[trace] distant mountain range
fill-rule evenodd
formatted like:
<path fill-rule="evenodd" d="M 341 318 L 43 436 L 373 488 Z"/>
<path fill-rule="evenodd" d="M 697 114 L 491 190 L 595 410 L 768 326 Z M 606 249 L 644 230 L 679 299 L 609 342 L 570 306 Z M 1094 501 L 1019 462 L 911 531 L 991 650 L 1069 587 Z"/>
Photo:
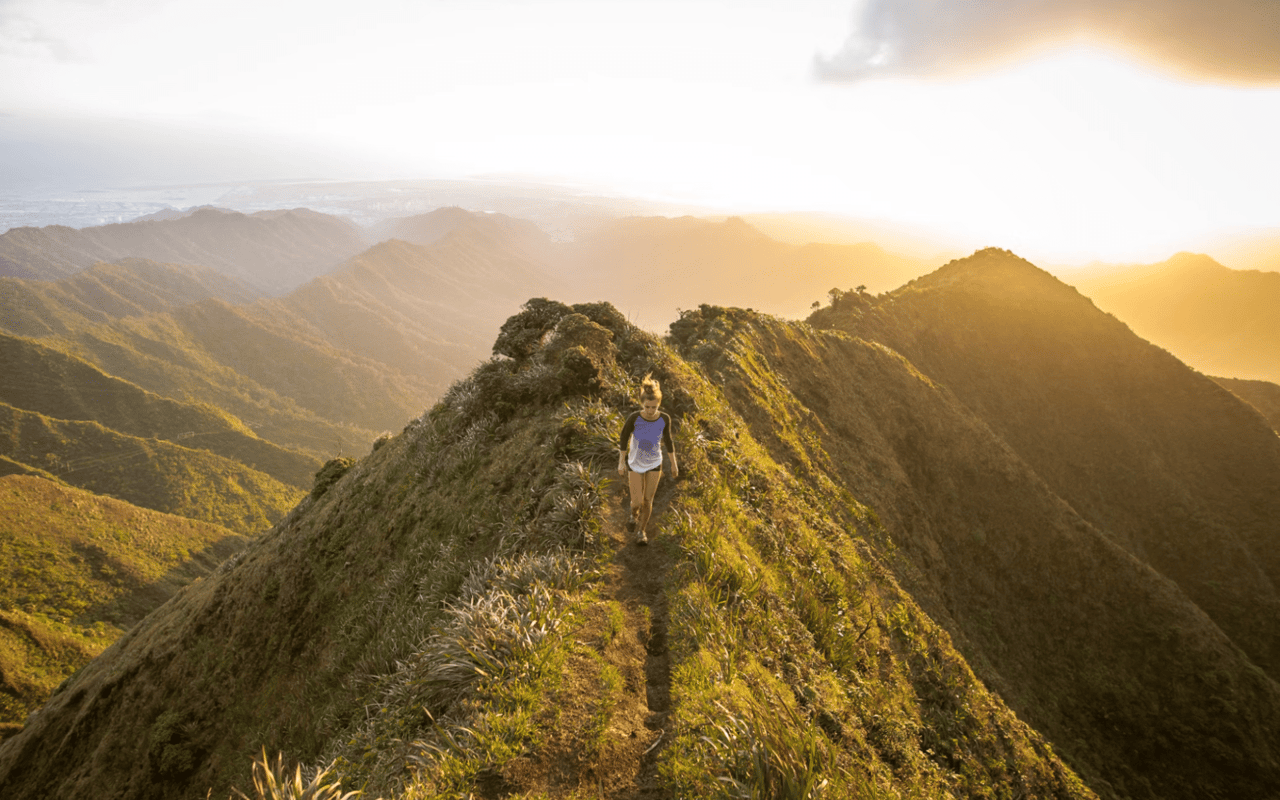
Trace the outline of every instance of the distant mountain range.
<path fill-rule="evenodd" d="M 259 212 L 249 215 L 210 207 L 174 219 L 146 220 L 80 229 L 57 226 L 12 229 L 0 236 L 0 275 L 29 279 L 54 280 L 69 277 L 99 262 L 135 257 L 165 263 L 206 266 L 270 294 L 280 294 L 328 271 L 366 246 L 360 228 L 344 220 L 304 209 Z"/>
<path fill-rule="evenodd" d="M 1104 310 L 1115 314 L 1139 335 L 1163 347 L 1194 368 L 1211 375 L 1231 378 L 1280 382 L 1280 281 L 1280 273 L 1228 269 L 1207 256 L 1183 253 L 1159 264 L 1137 266 L 1079 280 L 1077 285 Z"/>
<path fill-rule="evenodd" d="M 585 300 L 609 299 L 640 326 L 657 330 L 681 308 L 692 308 L 704 302 L 747 307 L 794 318 L 803 316 L 833 288 L 845 290 L 861 285 L 874 291 L 886 291 L 927 270 L 927 261 L 891 255 L 872 243 L 848 245 L 813 244 L 797 245 L 773 240 L 737 216 L 718 223 L 686 216 L 674 219 L 650 217 L 621 219 L 564 248 L 567 273 L 574 276 L 570 298 Z"/>

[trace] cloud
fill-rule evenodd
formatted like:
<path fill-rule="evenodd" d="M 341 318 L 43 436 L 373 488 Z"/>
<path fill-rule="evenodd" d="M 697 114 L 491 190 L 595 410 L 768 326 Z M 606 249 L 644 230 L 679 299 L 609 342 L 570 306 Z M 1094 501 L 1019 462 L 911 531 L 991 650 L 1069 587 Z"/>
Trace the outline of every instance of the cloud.
<path fill-rule="evenodd" d="M 854 30 L 837 53 L 816 58 L 816 73 L 821 80 L 848 82 L 878 75 L 957 75 L 998 66 L 1065 43 L 1090 43 L 1119 48 L 1157 67 L 1191 79 L 1231 83 L 1280 84 L 1280 0 L 1039 0 L 866 0 L 856 8 Z"/>

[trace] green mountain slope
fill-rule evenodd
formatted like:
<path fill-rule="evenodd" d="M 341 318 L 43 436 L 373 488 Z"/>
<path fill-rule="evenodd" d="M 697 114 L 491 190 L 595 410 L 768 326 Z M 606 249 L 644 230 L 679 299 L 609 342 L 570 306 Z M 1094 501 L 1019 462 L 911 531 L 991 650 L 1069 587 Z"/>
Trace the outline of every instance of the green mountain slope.
<path fill-rule="evenodd" d="M 1167 576 L 1273 678 L 1280 677 L 1280 528 L 1280 444 L 1259 415 L 1228 392 L 1142 339 L 1051 275 L 1004 251 L 988 250 L 951 263 L 863 310 L 852 305 L 814 316 L 815 323 L 830 324 L 893 347 L 922 372 L 947 387 L 1026 461 L 1075 511 L 1135 557 Z"/>
<path fill-rule="evenodd" d="M 0 729 L 10 733 L 20 729 L 28 713 L 42 705 L 54 688 L 185 585 L 211 573 L 215 566 L 243 547 L 249 540 L 221 527 L 142 509 L 38 477 L 0 476 L 0 615 Z"/>
<path fill-rule="evenodd" d="M 219 293 L 159 311 L 160 301 L 149 304 L 157 313 L 112 316 L 133 309 L 103 301 L 94 307 L 82 301 L 81 275 L 53 284 L 9 280 L 15 291 L 0 325 L 92 363 L 101 370 L 165 397 L 208 404 L 226 410 L 253 427 L 260 438 L 325 457 L 362 448 L 383 429 L 397 429 L 485 356 L 498 326 L 531 294 L 556 286 L 540 263 L 527 257 L 505 231 L 476 224 L 457 230 L 428 247 L 393 241 L 377 246 L 284 297 L 239 304 Z M 179 270 L 122 261 L 119 270 L 138 268 L 131 296 L 200 296 L 192 286 L 170 294 L 164 287 Z M 199 286 L 215 283 L 201 271 Z"/>
<path fill-rule="evenodd" d="M 0 369 L 6 377 L 0 388 L 0 402 L 57 419 L 97 422 L 107 428 L 131 436 L 180 442 L 185 447 L 205 450 L 243 464 L 299 488 L 309 487 L 315 472 L 321 465 L 317 460 L 261 440 L 236 419 L 212 406 L 186 404 L 160 397 L 122 380 L 106 375 L 88 363 L 44 346 L 36 341 L 0 334 Z"/>
<path fill-rule="evenodd" d="M 240 558 L 180 594 L 79 673 L 0 750 L 0 792 L 21 797 L 197 797 L 249 787 L 249 760 L 263 748 L 311 768 L 333 765 L 328 778 L 381 797 L 671 797 L 800 796 L 1265 798 L 1280 779 L 1280 688 L 1181 589 L 1078 510 L 963 397 L 881 342 L 743 311 L 704 306 L 681 316 L 664 345 L 605 304 L 568 307 L 543 299 L 503 324 L 492 359 L 453 387 L 436 407 L 354 464 L 332 462 L 308 499 Z M 626 540 L 621 486 L 611 482 L 616 434 L 641 374 L 660 377 L 674 422 L 682 476 L 663 479 L 653 543 L 642 550 Z M 1000 324 L 958 308 L 954 317 L 993 336 Z M 1041 298 L 1033 285 L 1010 287 L 1010 304 Z M 1242 435 L 1222 446 L 1276 447 L 1274 434 L 1263 428 L 1268 446 Z M 886 323 L 905 323 L 896 298 L 885 302 Z"/>
<path fill-rule="evenodd" d="M 372 247 L 333 272 L 315 280 L 275 302 L 251 306 L 261 320 L 286 318 L 333 346 L 356 355 L 383 363 L 401 372 L 432 381 L 434 397 L 485 357 L 498 327 L 527 297 L 560 288 L 560 282 L 548 274 L 549 267 L 525 254 L 519 242 L 528 233 L 518 226 L 513 233 L 473 225 L 451 232 L 429 246 L 393 240 Z"/>
<path fill-rule="evenodd" d="M 68 333 L 85 322 L 104 323 L 118 317 L 162 312 L 204 299 L 215 298 L 234 304 L 247 303 L 261 296 L 259 292 L 210 268 L 163 264 L 131 257 L 114 263 L 99 263 L 57 282 L 26 280 L 8 277 L 0 278 L 0 316 L 6 329 L 18 335 L 37 337 Z"/>
<path fill-rule="evenodd" d="M 305 209 L 258 212 L 250 215 L 214 208 L 203 208 L 178 219 L 137 221 L 75 230 L 64 226 L 13 229 L 0 236 L 0 257 L 6 276 L 53 281 L 73 275 L 97 262 L 133 257 L 165 263 L 190 264 L 213 268 L 268 293 L 281 294 L 325 272 L 364 248 L 360 230 L 348 221 Z"/>
<path fill-rule="evenodd" d="M 95 422 L 58 420 L 0 403 L 0 453 L 9 459 L 52 474 L 72 485 L 99 494 L 115 496 L 138 506 L 216 524 L 246 535 L 266 530 L 295 504 L 303 492 L 227 458 L 157 439 L 128 436 L 106 428 Z"/>
<path fill-rule="evenodd" d="M 1140 266 L 1082 281 L 1079 287 L 1104 310 L 1115 314 L 1143 337 L 1164 348 L 1189 365 L 1209 375 L 1280 382 L 1280 318 L 1275 309 L 1280 306 L 1280 273 L 1228 269 L 1205 255 L 1181 253 L 1160 264 Z"/>
<path fill-rule="evenodd" d="M 310 331 L 291 324 L 288 318 L 247 307 L 232 306 L 216 301 L 206 301 L 183 308 L 164 318 L 149 318 L 131 327 L 129 332 L 143 341 L 160 342 L 170 326 L 176 327 L 199 361 L 212 362 L 220 372 L 226 372 L 284 399 L 305 411 L 337 424 L 377 430 L 399 426 L 442 387 L 423 379 L 401 373 L 376 360 L 355 355 L 312 335 Z M 203 373 L 193 364 L 196 379 Z"/>
<path fill-rule="evenodd" d="M 830 334 L 806 337 L 747 317 L 752 327 L 764 327 L 757 346 L 723 353 L 713 345 L 703 355 L 729 393 L 760 410 L 744 414 L 758 437 L 799 467 L 814 463 L 806 437 L 820 440 L 827 460 L 814 466 L 877 511 L 898 556 L 889 561 L 905 588 L 952 636 L 974 671 L 1054 746 L 1100 796 L 1194 797 L 1234 785 L 1228 796 L 1256 796 L 1270 778 L 1278 734 L 1272 722 L 1280 692 L 1176 587 L 1119 547 L 1057 496 L 1038 473 L 944 387 L 878 342 Z M 694 314 L 684 322 L 700 332 L 690 352 L 728 337 L 723 331 L 743 327 L 742 320 L 707 321 Z M 1246 701 L 1254 709 L 1230 721 L 1206 709 Z M 1246 742 L 1266 753 L 1258 760 L 1228 755 Z M 1187 676 L 1213 674 L 1224 680 L 1212 688 L 1194 685 Z"/>

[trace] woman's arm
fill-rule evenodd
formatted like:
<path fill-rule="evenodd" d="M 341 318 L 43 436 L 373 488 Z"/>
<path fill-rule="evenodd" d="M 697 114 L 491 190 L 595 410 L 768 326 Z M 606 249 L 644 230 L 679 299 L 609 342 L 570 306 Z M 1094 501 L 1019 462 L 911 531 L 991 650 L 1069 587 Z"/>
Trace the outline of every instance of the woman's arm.
<path fill-rule="evenodd" d="M 663 438 L 670 461 L 670 471 L 673 478 L 677 477 L 679 471 L 674 450 L 673 425 L 671 418 L 666 412 L 662 412 L 665 419 Z"/>
<path fill-rule="evenodd" d="M 634 430 L 635 420 L 639 416 L 638 412 L 633 412 L 627 419 L 620 433 L 618 445 L 619 453 L 618 474 L 625 477 L 627 465 L 627 459 L 630 447 L 630 441 Z"/>

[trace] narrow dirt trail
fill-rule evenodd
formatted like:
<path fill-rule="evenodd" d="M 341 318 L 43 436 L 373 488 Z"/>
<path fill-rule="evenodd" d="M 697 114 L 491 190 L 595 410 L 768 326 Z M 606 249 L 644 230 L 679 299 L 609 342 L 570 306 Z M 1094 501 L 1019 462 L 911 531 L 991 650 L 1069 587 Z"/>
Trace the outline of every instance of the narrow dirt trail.
<path fill-rule="evenodd" d="M 554 798 L 606 798 L 610 800 L 665 800 L 657 779 L 657 755 L 667 742 L 667 719 L 670 703 L 670 668 L 667 650 L 667 612 L 664 588 L 678 550 L 664 530 L 670 524 L 665 515 L 678 485 L 667 476 L 660 483 L 648 529 L 649 545 L 640 546 L 626 529 L 629 513 L 629 491 L 611 472 L 612 485 L 607 494 L 602 535 L 608 557 L 598 589 L 599 599 L 590 607 L 578 635 L 580 651 L 567 662 L 563 685 L 542 722 L 552 732 L 534 753 L 512 760 L 500 774 L 489 773 L 480 781 L 478 799 L 495 800 L 533 791 Z M 607 666 L 615 671 L 622 685 L 609 692 L 601 677 Z M 602 728 L 590 733 L 602 714 L 602 706 L 609 707 Z"/>
<path fill-rule="evenodd" d="M 623 633 L 613 648 L 607 648 L 602 655 L 625 677 L 625 694 L 615 713 L 615 723 L 623 727 L 640 719 L 648 735 L 640 753 L 617 753 L 622 757 L 606 768 L 620 777 L 628 774 L 634 777 L 630 782 L 623 781 L 602 796 L 630 800 L 653 800 L 661 796 L 656 779 L 656 756 L 666 739 L 666 723 L 670 702 L 670 667 L 667 649 L 667 607 L 663 590 L 672 561 L 673 547 L 663 531 L 675 481 L 665 476 L 657 493 L 652 518 L 648 526 L 649 545 L 641 546 L 634 543 L 634 535 L 625 530 L 629 515 L 629 494 L 625 486 L 616 491 L 616 501 L 611 503 L 605 532 L 617 550 L 606 572 L 602 595 L 608 595 L 622 606 L 624 617 Z"/>

